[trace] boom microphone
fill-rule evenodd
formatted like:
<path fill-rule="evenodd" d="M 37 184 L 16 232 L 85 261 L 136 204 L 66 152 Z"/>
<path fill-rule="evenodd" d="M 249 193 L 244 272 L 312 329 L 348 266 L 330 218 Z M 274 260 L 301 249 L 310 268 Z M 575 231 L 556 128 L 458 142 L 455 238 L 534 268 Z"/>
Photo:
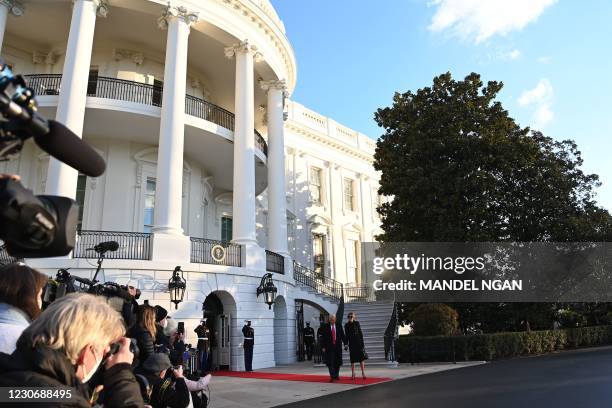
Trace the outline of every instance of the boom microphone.
<path fill-rule="evenodd" d="M 93 250 L 99 253 L 104 253 L 110 251 L 116 251 L 119 247 L 119 243 L 116 241 L 106 241 L 100 243 L 96 245 L 92 248 L 88 248 L 88 250 Z"/>
<path fill-rule="evenodd" d="M 34 140 L 40 148 L 52 156 L 88 176 L 95 177 L 101 176 L 105 172 L 106 164 L 102 157 L 90 146 L 62 124 L 53 120 L 48 120 L 49 132 L 45 134 L 41 133 L 34 133 Z"/>

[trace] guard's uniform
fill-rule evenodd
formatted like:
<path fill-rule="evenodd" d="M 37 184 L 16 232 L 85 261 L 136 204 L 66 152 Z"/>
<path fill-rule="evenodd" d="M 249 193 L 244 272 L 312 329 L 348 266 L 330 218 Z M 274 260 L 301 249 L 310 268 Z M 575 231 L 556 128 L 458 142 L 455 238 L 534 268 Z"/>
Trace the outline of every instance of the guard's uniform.
<path fill-rule="evenodd" d="M 194 331 L 198 337 L 197 348 L 199 356 L 199 369 L 203 372 L 208 370 L 208 356 L 210 348 L 210 329 L 204 324 L 199 324 Z"/>
<path fill-rule="evenodd" d="M 308 326 L 304 328 L 303 334 L 307 357 L 308 360 L 312 360 L 313 350 L 315 339 L 315 333 L 313 328 Z"/>
<path fill-rule="evenodd" d="M 244 363 L 246 371 L 252 371 L 252 365 L 254 342 L 254 329 L 246 324 L 242 329 L 242 331 L 244 338 L 243 344 L 244 350 Z"/>

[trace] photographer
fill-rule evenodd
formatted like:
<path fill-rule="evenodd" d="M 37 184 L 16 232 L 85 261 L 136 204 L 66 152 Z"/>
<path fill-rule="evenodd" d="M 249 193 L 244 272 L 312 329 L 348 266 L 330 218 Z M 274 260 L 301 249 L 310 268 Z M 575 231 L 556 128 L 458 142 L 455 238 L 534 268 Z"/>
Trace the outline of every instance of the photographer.
<path fill-rule="evenodd" d="M 170 337 L 164 334 L 164 330 L 168 324 L 168 318 L 169 318 L 167 310 L 161 306 L 157 305 L 155 307 L 155 319 L 157 330 L 155 338 L 155 343 L 156 351 L 167 353 L 170 351 Z"/>
<path fill-rule="evenodd" d="M 124 329 L 120 315 L 107 304 L 104 299 L 87 294 L 70 294 L 54 302 L 26 329 L 18 340 L 15 352 L 11 355 L 0 353 L 0 387 L 66 387 L 71 391 L 72 399 L 61 403 L 46 403 L 52 407 L 70 406 L 91 407 L 87 383 L 100 366 L 104 366 L 103 385 L 106 397 L 102 402 L 105 407 L 143 407 L 144 403 L 140 395 L 139 388 L 130 366 L 133 356 L 129 349 L 129 340 L 123 337 Z M 110 353 L 112 344 L 119 342 L 119 348 L 114 354 Z"/>
<path fill-rule="evenodd" d="M 42 300 L 41 296 L 44 287 L 48 281 L 48 277 L 24 264 L 16 263 L 0 268 L 0 331 L 2 335 L 0 339 L 0 352 L 11 353 L 15 350 L 17 340 L 33 319 L 37 318 L 41 311 Z"/>
<path fill-rule="evenodd" d="M 132 286 L 128 286 L 127 291 L 131 299 L 129 300 L 125 300 L 122 309 L 121 313 L 125 323 L 126 329 L 129 331 L 137 322 L 138 312 L 139 306 L 136 300 L 137 296 L 137 289 Z"/>
<path fill-rule="evenodd" d="M 136 324 L 129 331 L 128 336 L 135 339 L 139 350 L 140 350 L 139 361 L 135 361 L 134 366 L 138 365 L 144 362 L 148 357 L 154 353 L 154 340 L 157 334 L 158 329 L 155 323 L 155 310 L 152 306 L 146 305 L 140 305 L 138 309 L 138 319 Z"/>
<path fill-rule="evenodd" d="M 183 370 L 182 366 L 173 367 L 168 356 L 164 353 L 154 353 L 147 358 L 137 372 L 146 378 L 150 386 L 150 395 L 148 395 L 148 403 L 154 408 L 184 408 L 190 405 L 190 395 L 183 374 Z"/>

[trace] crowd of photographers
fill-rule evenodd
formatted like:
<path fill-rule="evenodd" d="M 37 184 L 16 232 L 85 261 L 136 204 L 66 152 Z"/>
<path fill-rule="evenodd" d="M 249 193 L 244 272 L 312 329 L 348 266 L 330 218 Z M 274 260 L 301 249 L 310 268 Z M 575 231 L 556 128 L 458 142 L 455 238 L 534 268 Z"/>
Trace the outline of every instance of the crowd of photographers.
<path fill-rule="evenodd" d="M 108 297 L 82 293 L 71 293 L 56 299 L 43 309 L 43 292 L 49 280 L 47 276 L 23 264 L 15 263 L 0 269 L 0 380 L 0 387 L 63 387 L 70 390 L 71 398 L 59 402 L 47 403 L 46 406 L 65 407 L 89 407 L 93 406 L 114 407 L 205 407 L 208 401 L 204 392 L 211 378 L 210 374 L 198 371 L 189 379 L 183 369 L 187 354 L 183 334 L 163 307 L 136 303 L 134 288 L 129 288 L 131 300 L 122 300 L 123 304 L 119 309 Z"/>

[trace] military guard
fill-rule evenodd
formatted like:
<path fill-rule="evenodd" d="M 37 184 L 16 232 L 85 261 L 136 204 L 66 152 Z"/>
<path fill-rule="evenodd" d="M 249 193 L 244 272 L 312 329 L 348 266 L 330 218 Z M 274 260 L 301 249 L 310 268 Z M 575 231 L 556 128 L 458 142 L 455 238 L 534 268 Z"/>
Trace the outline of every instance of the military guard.
<path fill-rule="evenodd" d="M 198 338 L 197 347 L 199 358 L 198 360 L 201 373 L 203 376 L 208 370 L 208 358 L 210 347 L 210 330 L 207 326 L 207 322 L 205 318 L 202 318 L 200 324 L 194 330 Z"/>
<path fill-rule="evenodd" d="M 242 331 L 244 338 L 243 344 L 244 350 L 244 359 L 245 371 L 249 372 L 253 371 L 252 366 L 253 355 L 254 341 L 254 330 L 251 326 L 251 320 L 245 320 L 245 324 L 242 329 Z"/>
<path fill-rule="evenodd" d="M 305 327 L 303 332 L 307 358 L 309 361 L 312 360 L 314 343 L 315 341 L 315 334 L 314 329 L 310 326 L 310 322 L 306 322 L 306 327 Z"/>

